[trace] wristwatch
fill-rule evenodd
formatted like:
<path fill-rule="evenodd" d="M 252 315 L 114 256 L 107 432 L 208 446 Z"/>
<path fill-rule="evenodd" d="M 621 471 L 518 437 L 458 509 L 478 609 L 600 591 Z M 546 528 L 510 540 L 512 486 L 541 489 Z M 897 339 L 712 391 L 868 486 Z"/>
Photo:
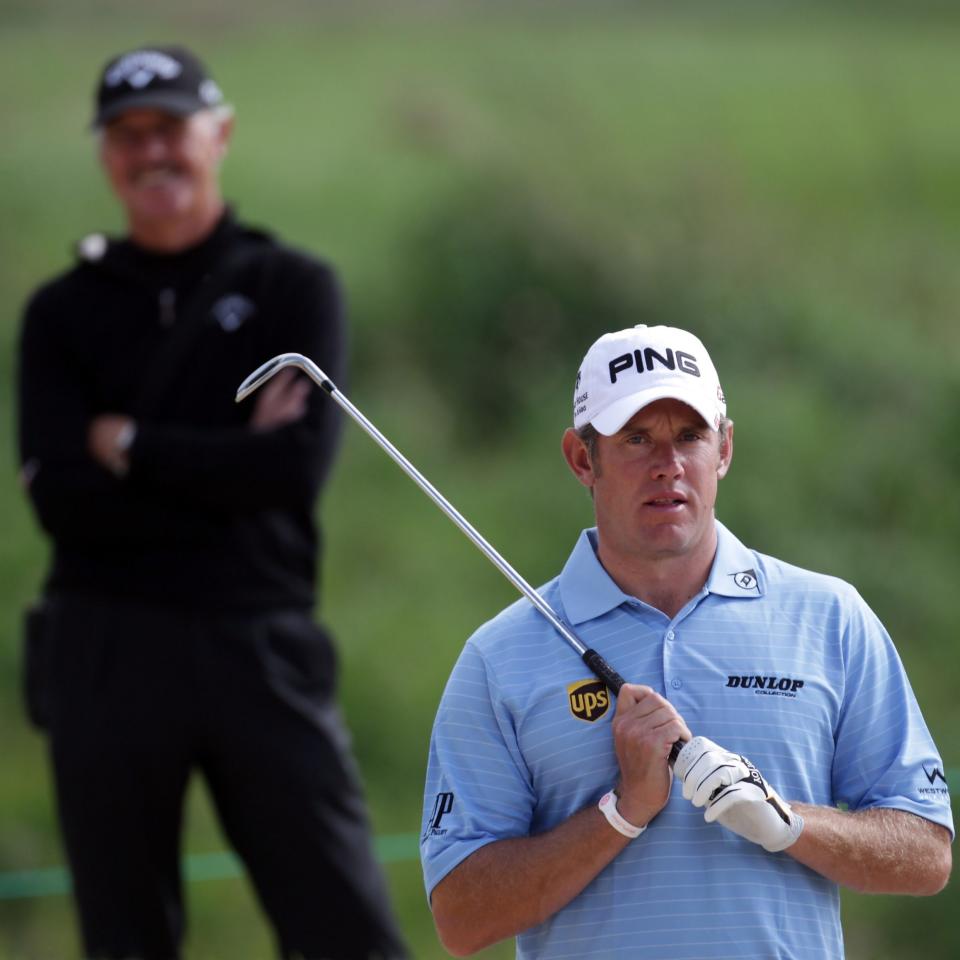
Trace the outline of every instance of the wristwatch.
<path fill-rule="evenodd" d="M 132 446 L 137 434 L 137 425 L 133 420 L 125 422 L 114 438 L 114 454 L 111 460 L 111 470 L 118 476 L 124 476 L 129 469 L 129 451 Z"/>
<path fill-rule="evenodd" d="M 610 791 L 601 798 L 598 805 L 599 809 L 612 827 L 621 834 L 631 839 L 638 837 L 647 829 L 646 825 L 639 827 L 629 822 L 621 816 L 617 808 L 617 796 L 614 791 Z"/>
<path fill-rule="evenodd" d="M 117 433 L 114 441 L 116 450 L 121 453 L 126 453 L 132 445 L 136 437 L 137 429 L 136 423 L 132 420 L 124 423 L 120 430 Z"/>

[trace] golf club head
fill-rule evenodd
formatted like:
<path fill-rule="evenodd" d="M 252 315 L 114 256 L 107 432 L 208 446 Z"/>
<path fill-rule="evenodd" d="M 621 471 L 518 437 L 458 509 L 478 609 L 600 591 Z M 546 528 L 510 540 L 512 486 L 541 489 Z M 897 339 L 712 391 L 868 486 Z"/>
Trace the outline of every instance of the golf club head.
<path fill-rule="evenodd" d="M 276 356 L 263 364 L 243 380 L 236 393 L 235 402 L 240 402 L 255 391 L 282 369 L 291 366 L 297 367 L 305 373 L 320 386 L 329 391 L 334 386 L 320 368 L 308 358 L 298 353 L 285 353 Z"/>

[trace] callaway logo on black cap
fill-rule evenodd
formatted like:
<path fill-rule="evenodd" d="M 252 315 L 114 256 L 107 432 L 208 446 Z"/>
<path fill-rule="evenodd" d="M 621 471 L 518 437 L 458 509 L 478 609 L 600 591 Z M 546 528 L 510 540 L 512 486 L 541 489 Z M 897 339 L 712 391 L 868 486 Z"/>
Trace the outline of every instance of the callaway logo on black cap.
<path fill-rule="evenodd" d="M 101 126 L 128 109 L 156 109 L 181 116 L 186 116 L 199 110 L 215 106 L 223 102 L 223 95 L 199 59 L 183 47 L 159 46 L 138 49 L 113 58 L 102 71 L 96 98 L 96 106 L 93 126 Z"/>

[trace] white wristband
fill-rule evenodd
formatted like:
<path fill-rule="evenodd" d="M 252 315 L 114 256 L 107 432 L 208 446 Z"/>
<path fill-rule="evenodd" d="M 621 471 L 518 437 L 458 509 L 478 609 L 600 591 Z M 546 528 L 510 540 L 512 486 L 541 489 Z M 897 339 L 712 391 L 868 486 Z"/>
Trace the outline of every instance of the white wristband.
<path fill-rule="evenodd" d="M 612 827 L 621 834 L 631 839 L 635 839 L 647 829 L 646 825 L 641 827 L 636 826 L 623 818 L 617 808 L 617 795 L 611 790 L 601 798 L 598 805 L 599 809 Z"/>

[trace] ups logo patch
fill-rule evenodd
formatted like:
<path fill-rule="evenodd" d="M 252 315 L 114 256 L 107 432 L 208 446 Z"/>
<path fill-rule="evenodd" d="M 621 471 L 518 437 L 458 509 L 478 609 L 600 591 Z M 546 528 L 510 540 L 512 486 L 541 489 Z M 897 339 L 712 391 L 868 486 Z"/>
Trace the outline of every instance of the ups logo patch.
<path fill-rule="evenodd" d="M 598 679 L 587 679 L 570 684 L 567 688 L 570 710 L 577 719 L 591 723 L 596 721 L 605 715 L 610 705 L 610 695 L 604 683 Z"/>

